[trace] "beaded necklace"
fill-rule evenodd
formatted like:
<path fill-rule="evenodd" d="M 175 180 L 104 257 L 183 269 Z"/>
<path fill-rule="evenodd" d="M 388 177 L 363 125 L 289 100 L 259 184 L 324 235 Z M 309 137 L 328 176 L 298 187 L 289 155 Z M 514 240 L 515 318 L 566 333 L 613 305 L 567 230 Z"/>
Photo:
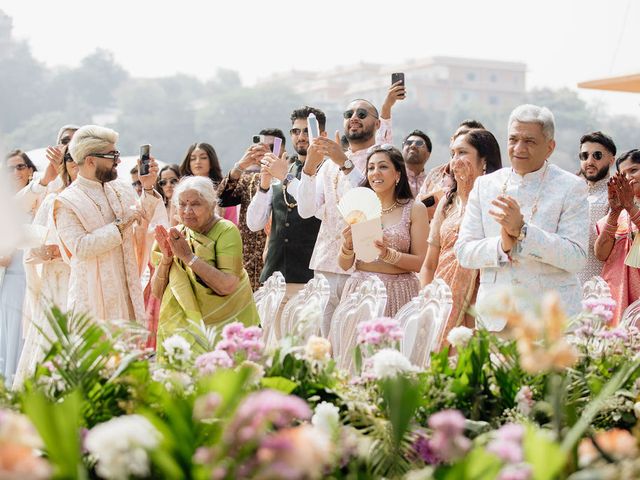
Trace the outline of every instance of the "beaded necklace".
<path fill-rule="evenodd" d="M 536 197 L 529 216 L 529 219 L 524 222 L 529 224 L 532 220 L 538 208 L 538 203 L 541 195 L 542 189 L 547 172 L 549 166 L 547 161 L 545 161 L 545 166 L 540 183 Z M 513 168 L 509 174 L 502 187 L 501 191 L 502 195 L 506 194 L 507 187 L 510 181 Z"/>

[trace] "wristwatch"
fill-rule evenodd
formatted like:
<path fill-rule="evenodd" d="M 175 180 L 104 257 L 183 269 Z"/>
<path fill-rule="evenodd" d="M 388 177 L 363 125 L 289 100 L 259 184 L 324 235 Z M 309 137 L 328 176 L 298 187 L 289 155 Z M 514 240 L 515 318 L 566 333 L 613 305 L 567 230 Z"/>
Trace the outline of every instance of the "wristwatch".
<path fill-rule="evenodd" d="M 260 192 L 264 193 L 268 193 L 270 189 L 271 188 L 266 188 L 266 189 L 261 186 L 258 187 Z"/>
<path fill-rule="evenodd" d="M 289 172 L 283 180 L 282 183 L 284 187 L 287 187 L 292 180 L 296 178 L 296 176 Z"/>
<path fill-rule="evenodd" d="M 342 171 L 349 170 L 353 168 L 354 166 L 353 162 L 350 159 L 346 159 L 342 167 L 339 167 L 339 170 Z"/>
<path fill-rule="evenodd" d="M 521 242 L 525 239 L 527 231 L 527 224 L 525 223 L 523 223 L 519 234 L 517 238 L 518 243 L 519 242 Z"/>

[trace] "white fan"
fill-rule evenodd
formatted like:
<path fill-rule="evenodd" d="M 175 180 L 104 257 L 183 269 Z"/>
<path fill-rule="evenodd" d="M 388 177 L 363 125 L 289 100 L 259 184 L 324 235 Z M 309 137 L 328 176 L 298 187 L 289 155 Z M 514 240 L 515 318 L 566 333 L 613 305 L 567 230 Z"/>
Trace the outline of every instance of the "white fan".
<path fill-rule="evenodd" d="M 350 190 L 342 197 L 338 205 L 338 208 L 343 217 L 348 224 L 353 224 L 381 217 L 382 209 L 380 201 L 374 191 L 365 187 L 358 187 Z"/>

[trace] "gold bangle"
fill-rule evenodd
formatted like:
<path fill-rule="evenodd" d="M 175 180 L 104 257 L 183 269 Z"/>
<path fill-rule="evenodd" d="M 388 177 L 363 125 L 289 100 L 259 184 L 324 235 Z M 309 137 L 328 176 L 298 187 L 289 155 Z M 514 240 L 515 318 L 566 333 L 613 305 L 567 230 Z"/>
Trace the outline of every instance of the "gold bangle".
<path fill-rule="evenodd" d="M 355 254 L 353 250 L 347 249 L 346 250 L 344 246 L 342 246 L 340 252 L 340 256 L 344 258 L 349 259 L 355 256 Z"/>
<path fill-rule="evenodd" d="M 385 254 L 382 258 L 382 261 L 393 265 L 397 264 L 400 259 L 401 253 L 391 248 L 387 248 L 387 252 Z"/>

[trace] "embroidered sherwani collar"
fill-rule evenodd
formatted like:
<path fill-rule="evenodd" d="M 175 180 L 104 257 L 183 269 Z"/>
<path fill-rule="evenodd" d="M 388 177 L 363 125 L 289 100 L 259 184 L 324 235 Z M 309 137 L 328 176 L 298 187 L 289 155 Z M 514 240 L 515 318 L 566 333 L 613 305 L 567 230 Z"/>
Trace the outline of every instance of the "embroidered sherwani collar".
<path fill-rule="evenodd" d="M 608 176 L 594 183 L 587 183 L 588 187 L 588 193 L 589 195 L 602 192 L 607 191 L 607 184 L 610 177 Z"/>
<path fill-rule="evenodd" d="M 75 181 L 79 185 L 87 187 L 87 188 L 103 190 L 104 186 L 105 185 L 96 180 L 91 180 L 84 177 L 80 174 L 79 173 Z"/>

